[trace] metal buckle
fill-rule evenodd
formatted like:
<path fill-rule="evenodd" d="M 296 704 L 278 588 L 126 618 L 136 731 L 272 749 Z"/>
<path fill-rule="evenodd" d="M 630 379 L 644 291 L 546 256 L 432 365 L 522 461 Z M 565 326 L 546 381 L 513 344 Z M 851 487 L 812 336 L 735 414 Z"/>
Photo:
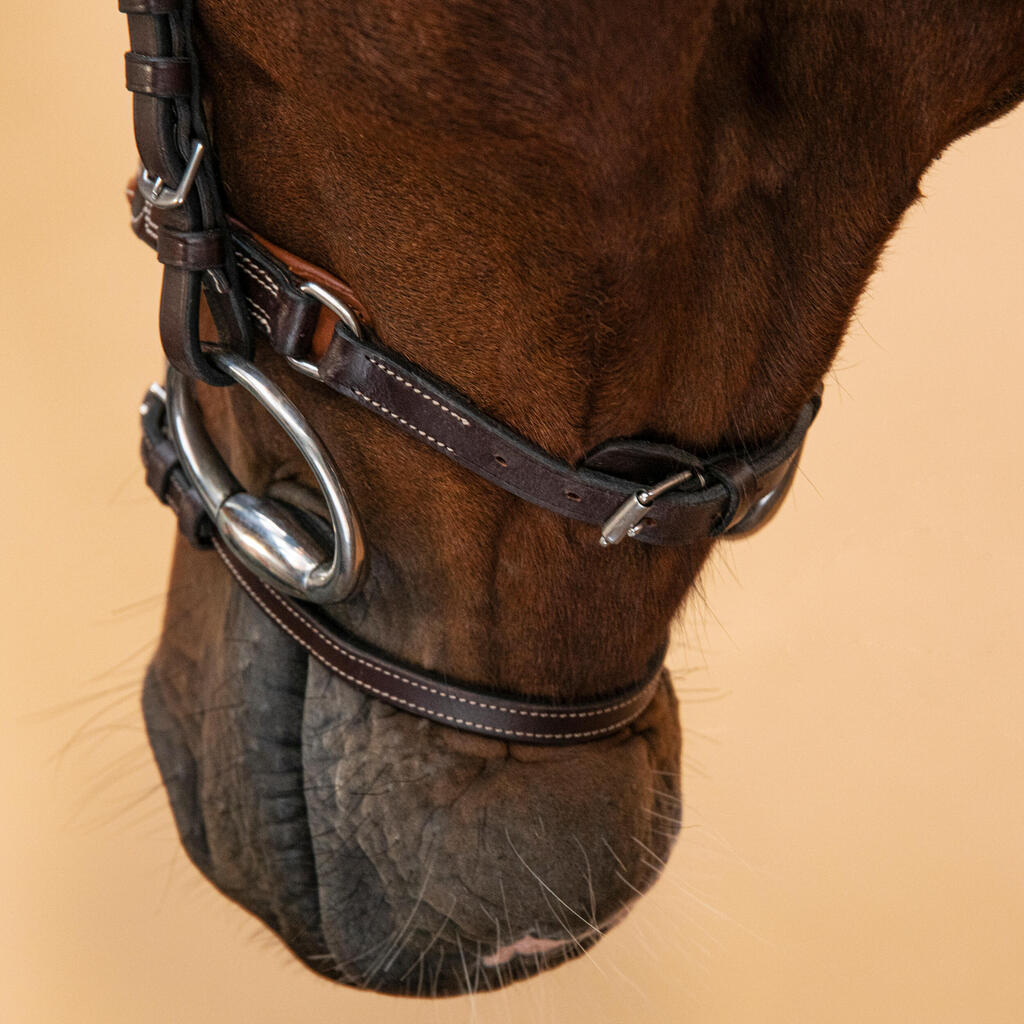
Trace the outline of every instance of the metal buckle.
<path fill-rule="evenodd" d="M 137 180 L 137 188 L 141 193 L 146 202 L 157 208 L 164 209 L 175 208 L 183 204 L 189 193 L 196 177 L 204 152 L 203 143 L 197 140 L 194 144 L 180 182 L 175 190 L 168 192 L 166 182 L 160 177 L 153 178 L 144 166 L 140 165 Z"/>
<path fill-rule="evenodd" d="M 167 427 L 182 464 L 225 545 L 258 576 L 272 586 L 301 599 L 320 604 L 340 601 L 351 595 L 361 583 L 364 564 L 364 546 L 361 527 L 335 463 L 312 428 L 287 396 L 249 361 L 228 350 L 210 349 L 207 354 L 217 367 L 227 373 L 262 405 L 286 432 L 311 469 L 322 492 L 333 533 L 333 552 L 315 529 L 288 503 L 247 493 L 226 464 L 205 430 L 197 401 L 180 373 L 169 367 L 167 381 Z"/>
<path fill-rule="evenodd" d="M 633 538 L 643 530 L 643 520 L 655 500 L 670 491 L 691 479 L 696 479 L 702 488 L 706 486 L 706 479 L 697 469 L 687 469 L 664 480 L 652 487 L 635 492 L 607 519 L 603 526 L 599 544 L 603 547 L 616 545 L 627 537 Z"/>
<path fill-rule="evenodd" d="M 314 282 L 307 281 L 299 285 L 300 291 L 316 299 L 326 308 L 344 322 L 356 338 L 361 338 L 361 330 L 359 322 L 349 307 L 342 302 L 333 294 Z M 299 372 L 315 380 L 321 380 L 319 368 L 315 363 L 290 356 L 286 356 L 287 361 Z"/>

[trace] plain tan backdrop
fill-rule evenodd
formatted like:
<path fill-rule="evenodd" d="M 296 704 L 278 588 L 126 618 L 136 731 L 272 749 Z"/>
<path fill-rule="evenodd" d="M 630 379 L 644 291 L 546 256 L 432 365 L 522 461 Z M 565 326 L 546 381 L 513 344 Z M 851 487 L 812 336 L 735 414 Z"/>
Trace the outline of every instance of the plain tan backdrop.
<path fill-rule="evenodd" d="M 145 492 L 137 462 L 136 404 L 160 366 L 155 321 L 158 273 L 153 257 L 130 237 L 121 189 L 135 159 L 120 62 L 127 35 L 113 3 L 66 3 L 5 5 L 0 60 L 2 126 L 2 424 L 3 706 L 0 718 L 0 1020 L 8 1024 L 184 1022 L 558 1022 L 691 1021 L 697 1024 L 803 1022 L 1019 1022 L 1024 1016 L 1024 642 L 1022 638 L 1024 358 L 1024 203 L 1021 198 L 1024 110 L 950 149 L 923 183 L 927 199 L 908 214 L 860 308 L 837 364 L 790 503 L 764 536 L 720 550 L 706 577 L 706 600 L 688 608 L 671 655 L 685 715 L 687 827 L 662 881 L 629 919 L 588 957 L 498 995 L 420 1004 L 337 989 L 299 968 L 271 937 L 202 881 L 180 852 L 137 711 L 139 678 L 156 635 L 173 525 Z"/>

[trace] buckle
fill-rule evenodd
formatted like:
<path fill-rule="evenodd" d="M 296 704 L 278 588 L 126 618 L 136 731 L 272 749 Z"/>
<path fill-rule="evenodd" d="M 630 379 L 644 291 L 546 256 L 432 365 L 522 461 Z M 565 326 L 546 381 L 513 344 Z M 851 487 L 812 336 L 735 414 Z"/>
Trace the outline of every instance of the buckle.
<path fill-rule="evenodd" d="M 190 191 L 196 176 L 205 150 L 202 142 L 196 140 L 177 189 L 168 192 L 166 182 L 160 177 L 152 177 L 144 166 L 140 165 L 137 180 L 137 187 L 146 202 L 159 209 L 175 208 L 183 204 Z"/>
<path fill-rule="evenodd" d="M 303 600 L 319 604 L 338 602 L 351 595 L 362 583 L 365 548 L 359 518 L 332 456 L 289 397 L 249 361 L 227 349 L 209 349 L 210 360 L 250 394 L 283 429 L 309 467 L 322 492 L 329 524 L 284 502 L 245 492 L 207 433 L 199 405 L 183 376 L 169 367 L 166 387 L 168 431 L 182 466 L 224 545 L 252 572 L 273 587 Z"/>
<path fill-rule="evenodd" d="M 643 520 L 654 501 L 663 495 L 692 479 L 697 479 L 701 488 L 706 487 L 706 479 L 698 470 L 688 469 L 671 476 L 651 487 L 637 491 L 627 499 L 603 524 L 599 545 L 605 547 L 616 545 L 627 537 L 636 537 L 643 529 Z"/>
<path fill-rule="evenodd" d="M 359 321 L 351 310 L 332 293 L 314 282 L 306 281 L 298 286 L 301 292 L 314 298 L 325 308 L 343 322 L 357 339 L 362 337 Z M 288 355 L 286 359 L 291 366 L 299 372 L 315 380 L 321 380 L 320 370 L 316 364 L 311 361 Z"/>

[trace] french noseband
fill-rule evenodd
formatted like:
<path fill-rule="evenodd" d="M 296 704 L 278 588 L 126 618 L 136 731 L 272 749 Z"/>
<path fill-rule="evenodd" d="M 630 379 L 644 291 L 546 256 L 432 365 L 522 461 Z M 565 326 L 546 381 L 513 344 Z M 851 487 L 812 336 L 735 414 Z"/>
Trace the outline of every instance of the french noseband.
<path fill-rule="evenodd" d="M 196 547 L 214 547 L 238 584 L 275 624 L 339 677 L 396 707 L 456 728 L 517 742 L 559 744 L 599 739 L 622 729 L 644 712 L 662 682 L 662 649 L 641 682 L 601 700 L 568 704 L 513 697 L 404 666 L 330 624 L 315 606 L 340 602 L 356 593 L 365 574 L 367 547 L 355 508 L 331 454 L 296 406 L 251 360 L 255 344 L 267 345 L 295 370 L 378 415 L 430 449 L 519 498 L 563 517 L 591 525 L 595 551 L 627 541 L 655 545 L 684 545 L 720 536 L 735 537 L 751 533 L 769 520 L 790 488 L 805 436 L 820 406 L 820 390 L 806 403 L 787 434 L 755 452 L 724 451 L 703 459 L 672 445 L 631 438 L 609 440 L 575 466 L 554 457 L 382 343 L 349 287 L 333 276 L 261 238 L 225 212 L 203 116 L 197 62 L 192 43 L 192 0 L 118 0 L 127 15 L 132 49 L 125 57 L 141 170 L 129 190 L 133 228 L 164 264 L 159 333 L 169 364 L 166 387 L 152 386 L 141 407 L 147 484 L 177 514 L 182 532 Z M 243 387 L 280 425 L 307 463 L 323 495 L 327 518 L 278 499 L 244 491 L 207 434 L 191 385 L 191 381 Z M 200 340 L 201 324 L 217 341 Z"/>

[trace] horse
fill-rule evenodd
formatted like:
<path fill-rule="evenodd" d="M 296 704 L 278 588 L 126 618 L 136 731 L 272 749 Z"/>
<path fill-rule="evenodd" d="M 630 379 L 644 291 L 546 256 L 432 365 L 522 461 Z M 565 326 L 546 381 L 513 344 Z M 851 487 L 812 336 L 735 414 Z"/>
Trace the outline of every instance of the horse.
<path fill-rule="evenodd" d="M 856 302 L 928 166 L 951 142 L 1011 109 L 1024 95 L 1024 12 L 1016 5 L 728 2 L 543 5 L 521 0 L 373 4 L 202 0 L 192 26 L 205 110 L 227 206 L 239 224 L 340 279 L 386 346 L 571 467 L 613 438 L 635 438 L 696 453 L 757 450 L 789 431 L 833 362 Z M 178 541 L 161 643 L 144 681 L 144 715 L 185 849 L 202 872 L 227 895 L 261 918 L 314 971 L 343 983 L 389 993 L 442 995 L 502 986 L 583 953 L 653 884 L 680 824 L 680 736 L 675 697 L 663 670 L 649 704 L 625 727 L 592 743 L 537 746 L 466 732 L 398 710 L 343 682 L 280 631 L 213 555 Z M 342 401 L 259 347 L 255 363 L 303 412 L 341 469 L 370 551 L 358 593 L 324 608 L 332 623 L 407 665 L 530 700 L 597 701 L 648 674 L 715 541 L 711 536 L 671 548 L 627 541 L 601 548 L 593 526 L 554 515 L 464 470 L 358 403 Z M 318 508 L 309 468 L 243 390 L 194 385 L 209 437 L 251 489 Z"/>

